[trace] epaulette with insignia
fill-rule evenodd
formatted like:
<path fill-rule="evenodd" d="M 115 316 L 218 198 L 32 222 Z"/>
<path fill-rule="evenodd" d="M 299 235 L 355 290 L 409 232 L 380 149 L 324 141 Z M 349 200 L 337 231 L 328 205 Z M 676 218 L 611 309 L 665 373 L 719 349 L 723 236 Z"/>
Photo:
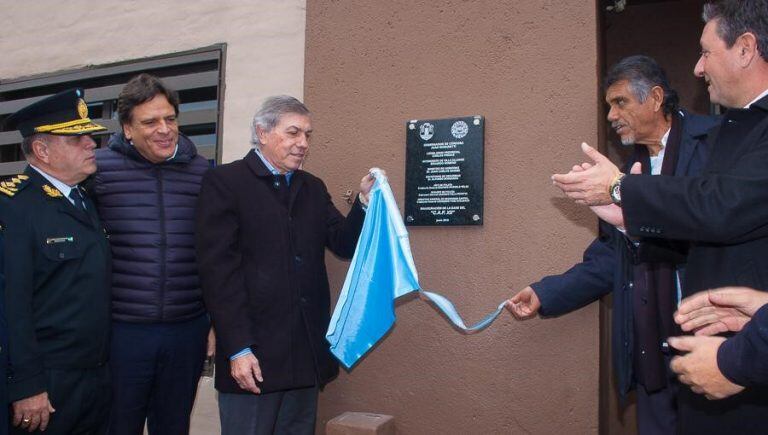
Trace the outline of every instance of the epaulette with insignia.
<path fill-rule="evenodd" d="M 22 174 L 18 174 L 4 179 L 0 183 L 0 193 L 12 198 L 16 193 L 25 187 L 29 178 L 27 175 Z"/>
<path fill-rule="evenodd" d="M 54 198 L 58 198 L 63 197 L 63 194 L 57 189 L 47 184 L 46 184 L 42 186 L 43 190 L 49 197 Z"/>

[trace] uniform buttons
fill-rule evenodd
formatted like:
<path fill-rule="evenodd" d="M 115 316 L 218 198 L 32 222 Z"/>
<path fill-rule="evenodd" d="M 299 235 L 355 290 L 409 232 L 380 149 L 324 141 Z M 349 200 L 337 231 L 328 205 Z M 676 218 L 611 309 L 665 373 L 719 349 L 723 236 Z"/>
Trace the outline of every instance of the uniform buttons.
<path fill-rule="evenodd" d="M 59 260 L 60 259 L 64 259 L 65 258 L 65 254 L 62 252 L 61 251 L 58 255 Z"/>
<path fill-rule="evenodd" d="M 294 258 L 295 262 L 297 263 L 301 263 L 302 259 L 300 255 L 296 255 Z"/>
<path fill-rule="evenodd" d="M 630 289 L 633 288 L 633 283 L 631 280 L 628 284 L 628 286 Z"/>

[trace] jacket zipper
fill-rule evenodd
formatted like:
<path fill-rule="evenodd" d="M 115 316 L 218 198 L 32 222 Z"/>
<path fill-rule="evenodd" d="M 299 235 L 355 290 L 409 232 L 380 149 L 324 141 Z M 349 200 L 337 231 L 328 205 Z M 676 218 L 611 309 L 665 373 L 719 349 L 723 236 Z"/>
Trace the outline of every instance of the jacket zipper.
<path fill-rule="evenodd" d="M 163 175 L 162 168 L 156 166 L 158 189 L 158 202 L 160 214 L 160 284 L 160 304 L 159 319 L 161 322 L 164 318 L 165 291 L 166 283 L 166 262 L 167 240 L 165 214 L 164 206 Z"/>

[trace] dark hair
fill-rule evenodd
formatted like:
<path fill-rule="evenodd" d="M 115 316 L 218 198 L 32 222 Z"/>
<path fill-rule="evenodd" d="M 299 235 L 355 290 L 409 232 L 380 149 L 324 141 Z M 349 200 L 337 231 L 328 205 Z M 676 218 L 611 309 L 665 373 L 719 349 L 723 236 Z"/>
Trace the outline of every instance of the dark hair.
<path fill-rule="evenodd" d="M 670 86 L 665 72 L 654 59 L 648 56 L 640 55 L 634 55 L 622 59 L 610 68 L 605 79 L 604 86 L 606 90 L 615 83 L 626 80 L 629 84 L 630 88 L 634 95 L 641 103 L 645 102 L 649 95 L 652 88 L 656 86 L 661 87 L 664 93 L 663 109 L 665 114 L 671 114 L 677 110 L 679 105 L 679 98 L 677 92 Z"/>
<path fill-rule="evenodd" d="M 123 88 L 118 97 L 118 102 L 117 106 L 118 118 L 121 125 L 129 124 L 132 120 L 132 113 L 134 108 L 152 99 L 156 96 L 162 94 L 173 107 L 176 114 L 178 115 L 179 98 L 177 92 L 169 88 L 158 78 L 152 75 L 146 73 L 142 73 L 130 80 Z"/>
<path fill-rule="evenodd" d="M 723 40 L 728 48 L 732 47 L 738 37 L 745 33 L 750 32 L 755 35 L 757 42 L 757 49 L 764 61 L 768 62 L 768 0 L 722 0 L 715 3 L 704 4 L 702 16 L 705 23 L 714 20 L 718 20 L 717 32 L 719 37 Z"/>

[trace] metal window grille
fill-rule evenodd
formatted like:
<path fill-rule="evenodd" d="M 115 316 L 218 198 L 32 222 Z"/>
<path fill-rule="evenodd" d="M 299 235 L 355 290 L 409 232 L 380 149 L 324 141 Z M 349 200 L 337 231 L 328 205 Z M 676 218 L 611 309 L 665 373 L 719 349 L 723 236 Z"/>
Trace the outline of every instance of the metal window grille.
<path fill-rule="evenodd" d="M 31 103 L 66 89 L 77 87 L 83 88 L 91 119 L 109 129 L 105 132 L 97 133 L 94 138 L 99 146 L 105 146 L 110 134 L 120 130 L 117 118 L 117 96 L 126 82 L 139 73 L 146 72 L 160 77 L 166 85 L 177 91 L 180 97 L 179 118 L 180 131 L 191 138 L 198 148 L 199 153 L 211 162 L 220 162 L 221 116 L 224 76 L 225 43 L 191 51 L 106 65 L 92 66 L 81 69 L 0 81 L 0 176 L 22 172 L 26 164 L 20 148 L 22 137 L 17 130 L 5 130 L 4 121 L 9 115 Z"/>

